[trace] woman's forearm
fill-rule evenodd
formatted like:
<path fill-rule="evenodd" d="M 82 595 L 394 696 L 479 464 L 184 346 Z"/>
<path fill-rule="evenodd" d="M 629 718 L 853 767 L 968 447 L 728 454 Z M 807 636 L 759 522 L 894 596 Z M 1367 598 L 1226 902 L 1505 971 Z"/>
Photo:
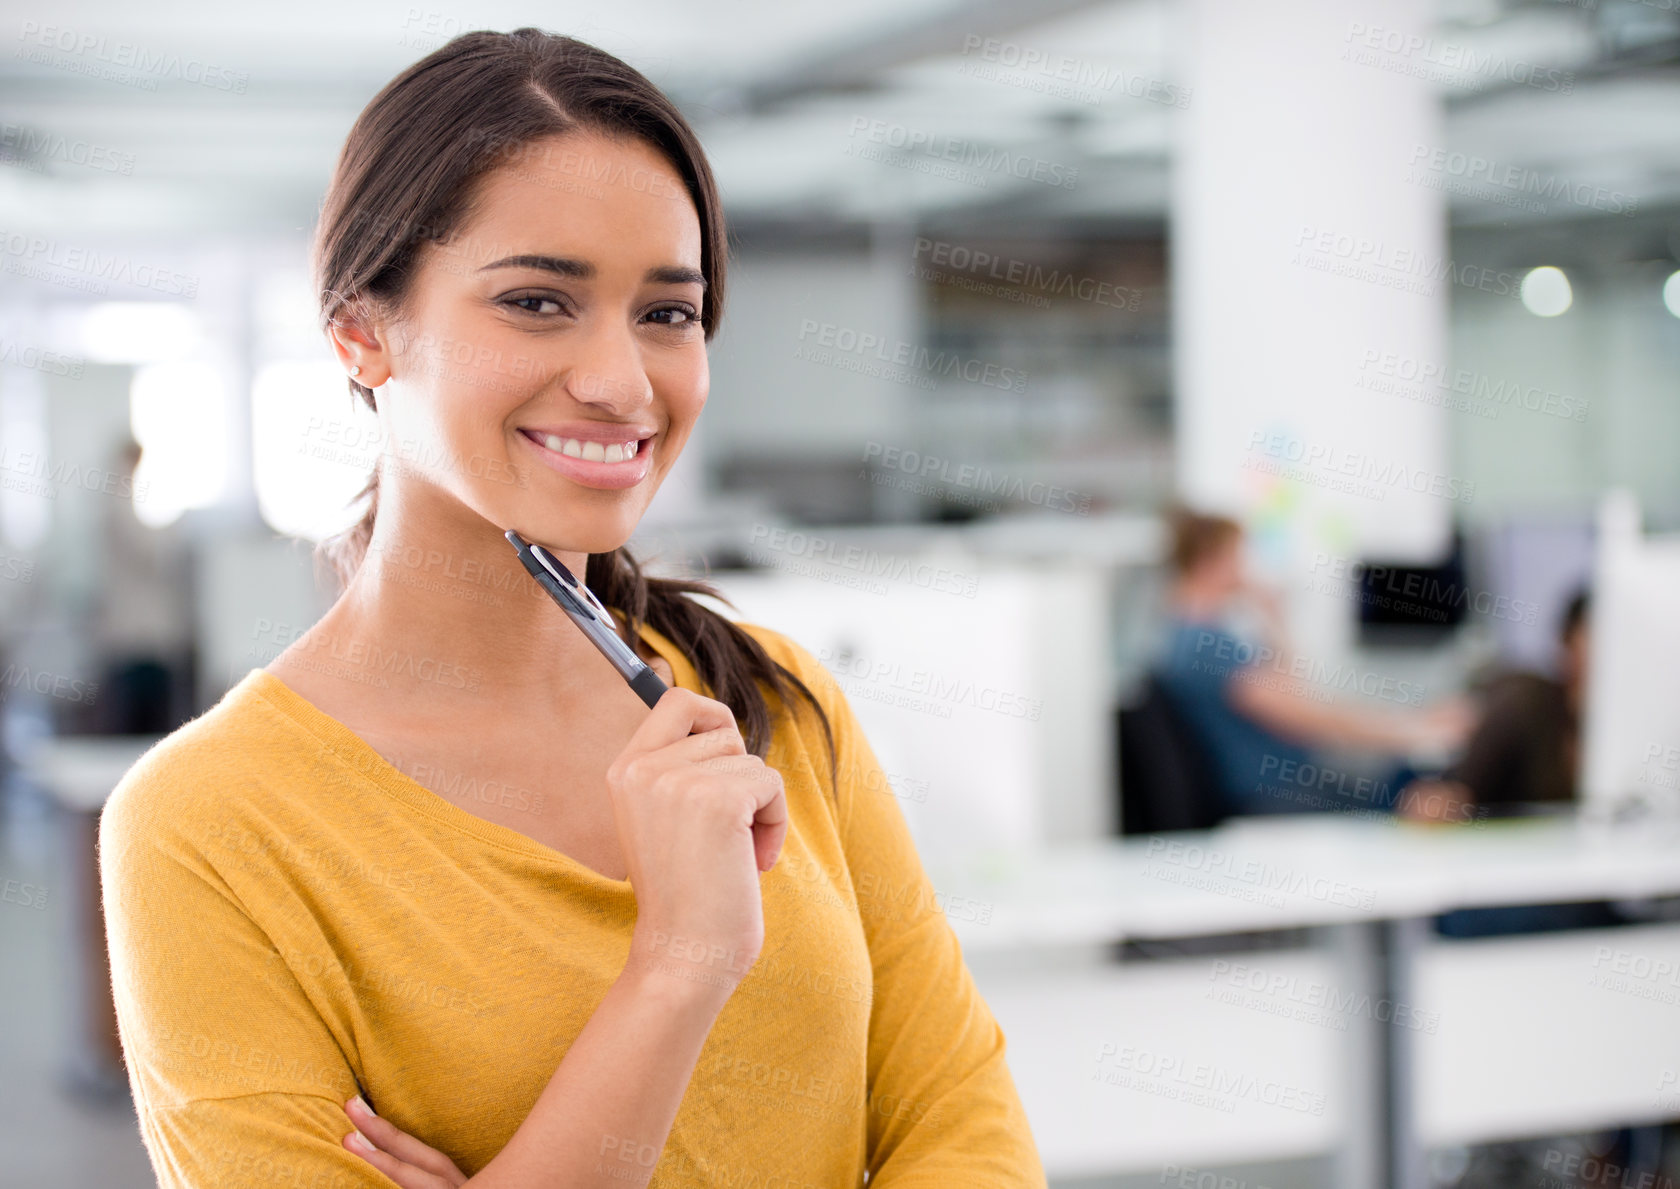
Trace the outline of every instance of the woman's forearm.
<path fill-rule="evenodd" d="M 631 959 L 574 1041 L 530 1113 L 500 1153 L 466 1183 L 488 1189 L 569 1189 L 573 1187 L 642 1185 L 650 1179 L 705 1040 L 728 994 L 707 977 L 710 972 L 633 947 Z"/>

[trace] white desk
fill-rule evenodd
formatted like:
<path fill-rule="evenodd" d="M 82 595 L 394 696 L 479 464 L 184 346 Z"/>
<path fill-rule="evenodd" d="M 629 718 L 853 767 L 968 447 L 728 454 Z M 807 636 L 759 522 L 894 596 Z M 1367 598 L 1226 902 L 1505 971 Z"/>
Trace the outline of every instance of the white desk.
<path fill-rule="evenodd" d="M 1359 819 L 1349 815 L 1280 816 L 1237 820 L 1216 830 L 1108 840 L 1024 857 L 1000 875 L 929 870 L 940 891 L 993 906 L 985 924 L 953 912 L 950 921 L 967 951 L 1218 934 L 1423 917 L 1459 908 L 1621 899 L 1680 894 L 1680 824 L 1604 827 L 1584 825 L 1574 818 L 1494 820 L 1464 828 Z"/>
<path fill-rule="evenodd" d="M 951 910 L 947 913 L 1010 1040 L 1011 1058 L 1053 1176 L 1155 1168 L 1188 1163 L 1307 1154 L 1339 1143 L 1337 1186 L 1425 1186 L 1424 1147 L 1680 1115 L 1680 1095 L 1663 1106 L 1658 1082 L 1680 1048 L 1680 974 L 1672 987 L 1615 975 L 1623 959 L 1680 969 L 1680 926 L 1671 925 L 1467 941 L 1435 940 L 1426 918 L 1458 908 L 1644 898 L 1680 894 L 1680 824 L 1592 826 L 1571 818 L 1492 821 L 1469 827 L 1431 826 L 1339 816 L 1249 818 L 1214 831 L 1108 841 L 1025 858 L 999 874 L 929 871 Z M 1392 1026 L 1355 1011 L 1315 1026 L 1289 1018 L 1289 994 L 1247 995 L 1247 1011 L 1213 998 L 1233 988 L 1214 980 L 1217 958 L 1183 959 L 1054 975 L 1034 974 L 1033 949 L 1296 928 L 1327 925 L 1328 949 L 1233 956 L 1294 988 L 1315 983 L 1420 1010 L 1439 1023 L 1428 1032 Z M 1326 1115 L 1310 1116 L 1229 1100 L 1214 1111 L 1162 1101 L 1181 1088 L 1161 1079 L 1125 1090 L 1089 1085 L 1099 1045 L 1123 1042 L 1231 1073 L 1255 1072 L 1327 1093 Z"/>

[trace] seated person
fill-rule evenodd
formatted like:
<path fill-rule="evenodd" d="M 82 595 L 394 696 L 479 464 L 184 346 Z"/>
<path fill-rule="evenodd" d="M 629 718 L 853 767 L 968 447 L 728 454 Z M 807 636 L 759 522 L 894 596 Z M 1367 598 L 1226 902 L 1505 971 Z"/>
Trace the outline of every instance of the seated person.
<path fill-rule="evenodd" d="M 1173 516 L 1167 641 L 1155 675 L 1173 707 L 1205 747 L 1231 814 L 1295 813 L 1338 809 L 1391 811 L 1409 775 L 1397 759 L 1418 747 L 1449 749 L 1460 743 L 1469 726 L 1469 708 L 1456 698 L 1427 708 L 1383 710 L 1320 700 L 1296 672 L 1275 599 L 1252 583 L 1244 570 L 1242 527 L 1228 518 L 1181 511 Z M 1387 782 L 1349 777 L 1326 781 L 1314 749 L 1359 749 L 1389 756 L 1396 770 Z M 1261 647 L 1232 633 L 1225 623 L 1228 614 L 1245 599 L 1262 613 L 1270 639 Z"/>
<path fill-rule="evenodd" d="M 1559 626 L 1556 677 L 1522 670 L 1506 671 L 1484 684 L 1480 691 L 1481 714 L 1462 757 L 1437 780 L 1414 783 L 1404 798 L 1411 816 L 1463 820 L 1473 816 L 1500 816 L 1512 807 L 1532 803 L 1567 803 L 1575 800 L 1579 752 L 1579 727 L 1586 679 L 1589 638 L 1587 618 L 1589 595 L 1583 588 L 1568 602 Z"/>

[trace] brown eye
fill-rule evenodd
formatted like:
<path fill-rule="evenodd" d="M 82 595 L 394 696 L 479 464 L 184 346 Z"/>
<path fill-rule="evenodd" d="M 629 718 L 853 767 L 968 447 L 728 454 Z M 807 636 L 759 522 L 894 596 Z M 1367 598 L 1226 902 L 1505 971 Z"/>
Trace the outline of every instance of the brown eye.
<path fill-rule="evenodd" d="M 527 295 L 511 299 L 506 303 L 527 312 L 535 314 L 549 314 L 561 312 L 561 307 L 559 302 L 551 298 L 538 295 Z M 536 308 L 542 306 L 552 307 L 548 309 Z M 535 306 L 526 304 L 535 302 Z"/>
<path fill-rule="evenodd" d="M 649 319 L 655 319 L 657 325 L 676 327 L 698 324 L 700 320 L 698 315 L 691 307 L 681 306 L 663 307 L 650 312 Z M 663 319 L 661 315 L 676 315 L 677 317 L 667 320 Z"/>

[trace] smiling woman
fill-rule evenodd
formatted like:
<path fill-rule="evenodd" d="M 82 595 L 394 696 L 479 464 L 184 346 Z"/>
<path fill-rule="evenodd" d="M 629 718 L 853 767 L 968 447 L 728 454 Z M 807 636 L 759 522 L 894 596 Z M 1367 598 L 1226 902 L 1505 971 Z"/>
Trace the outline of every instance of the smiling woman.
<path fill-rule="evenodd" d="M 682 449 L 708 397 L 707 345 L 721 314 L 726 239 L 715 187 L 694 135 L 664 95 L 622 62 L 581 42 L 524 29 L 463 35 L 416 64 L 376 95 L 350 132 L 321 212 L 315 262 L 328 341 L 388 445 L 366 489 L 362 521 L 328 547 L 346 588 L 320 622 L 137 763 L 101 818 L 101 867 L 120 1032 L 144 1139 L 161 1185 L 534 1185 L 1043 1186 L 1043 1172 L 1004 1058 L 1004 1038 L 971 978 L 880 767 L 836 683 L 810 653 L 770 627 L 734 624 L 692 598 L 705 584 L 645 578 L 623 548 Z M 502 536 L 507 529 L 548 547 L 620 617 L 622 634 L 671 686 L 651 712 L 519 567 Z"/>

